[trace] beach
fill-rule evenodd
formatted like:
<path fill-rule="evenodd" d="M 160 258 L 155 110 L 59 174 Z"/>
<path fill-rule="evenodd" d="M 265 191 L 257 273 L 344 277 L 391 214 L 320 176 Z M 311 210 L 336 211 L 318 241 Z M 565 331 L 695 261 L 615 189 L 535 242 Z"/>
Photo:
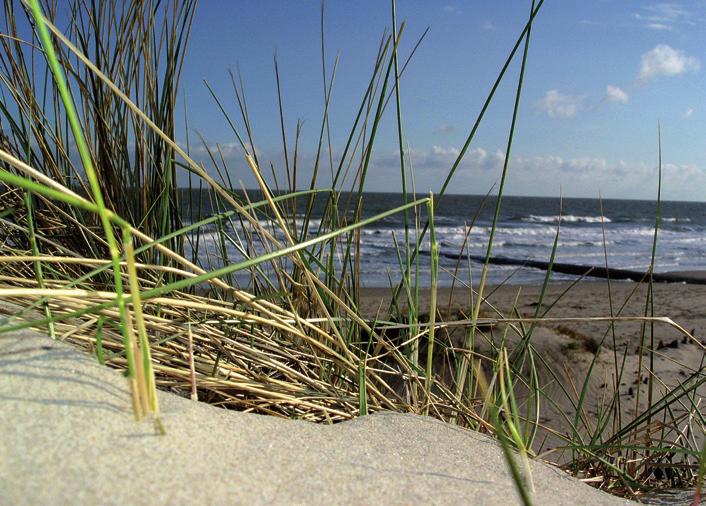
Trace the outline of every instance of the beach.
<path fill-rule="evenodd" d="M 250 2 L 123 2 L 4 2 L 0 79 L 6 89 L 0 109 L 0 504 L 618 504 L 654 498 L 657 504 L 699 503 L 706 474 L 706 170 L 698 141 L 700 88 L 701 5 L 602 3 L 599 9 L 585 9 L 582 2 L 557 2 L 544 22 L 543 1 L 441 5 L 434 2 Z"/>
<path fill-rule="evenodd" d="M 330 426 L 224 410 L 160 391 L 161 417 L 168 435 L 158 436 L 151 422 L 135 423 L 130 413 L 128 386 L 119 373 L 97 365 L 95 359 L 66 344 L 30 331 L 3 335 L 0 341 L 0 372 L 5 379 L 1 384 L 0 437 L 0 489 L 7 504 L 35 504 L 55 501 L 76 504 L 167 504 L 186 500 L 214 504 L 221 500 L 236 504 L 298 503 L 321 504 L 352 504 L 376 502 L 446 504 L 470 499 L 483 504 L 504 504 L 519 501 L 498 444 L 486 436 L 424 417 L 383 412 Z M 686 341 L 675 329 L 661 323 L 654 326 L 658 347 L 654 375 L 667 385 L 675 384 L 703 366 L 703 336 L 706 331 L 706 319 L 699 310 L 706 302 L 706 286 L 661 284 L 654 286 L 655 315 L 668 315 L 691 332 L 699 342 Z M 580 389 L 580 382 L 596 352 L 600 354 L 595 367 L 612 370 L 612 332 L 599 344 L 609 327 L 607 322 L 572 322 L 547 320 L 533 332 L 533 347 L 573 390 Z M 624 502 L 581 483 L 559 470 L 534 460 L 531 471 L 537 490 L 533 498 L 541 504 L 619 504 Z M 552 319 L 610 315 L 606 282 L 549 285 L 545 301 L 557 301 L 546 316 Z M 544 370 L 541 376 L 556 404 L 541 407 L 540 460 L 563 462 L 562 452 L 551 449 L 562 442 L 553 431 L 566 431 L 565 416 L 574 419 L 573 404 Z M 616 349 L 625 354 L 625 375 L 620 385 L 626 416 L 634 407 L 636 391 L 647 388 L 634 377 L 639 357 L 640 323 L 631 322 L 616 323 Z M 488 301 L 501 313 L 509 315 L 515 306 L 521 316 L 533 316 L 541 286 L 514 285 L 487 289 Z M 632 293 L 621 315 L 642 315 L 646 287 L 630 283 L 611 283 L 614 313 Z M 469 290 L 441 289 L 438 300 L 440 313 L 459 321 L 467 317 Z M 592 425 L 612 379 L 593 373 L 583 416 Z M 371 318 L 389 299 L 388 289 L 363 289 L 361 312 Z M 460 328 L 448 332 L 451 340 L 458 343 Z M 428 291 L 420 292 L 421 308 L 428 302 Z M 480 351 L 487 348 L 480 336 L 476 343 Z"/>
<path fill-rule="evenodd" d="M 543 303 L 551 306 L 533 332 L 531 341 L 534 349 L 544 362 L 537 368 L 545 392 L 554 402 L 541 404 L 540 421 L 545 429 L 535 441 L 535 449 L 549 460 L 564 462 L 569 455 L 556 449 L 564 443 L 556 433 L 566 434 L 576 417 L 576 405 L 585 379 L 596 355 L 581 416 L 584 425 L 594 429 L 603 406 L 607 405 L 615 389 L 615 362 L 624 371 L 616 390 L 620 393 L 622 419 L 627 420 L 644 411 L 648 403 L 648 386 L 649 352 L 654 342 L 654 359 L 652 375 L 654 385 L 653 402 L 662 396 L 667 388 L 676 386 L 694 375 L 703 378 L 706 337 L 706 286 L 677 283 L 653 284 L 653 305 L 648 306 L 648 313 L 669 318 L 693 335 L 692 339 L 664 321 L 645 324 L 645 340 L 641 338 L 643 329 L 641 321 L 618 321 L 614 323 L 614 335 L 609 321 L 573 321 L 578 318 L 619 316 L 623 317 L 644 316 L 648 285 L 629 282 L 608 282 L 600 280 L 549 284 Z M 482 306 L 481 317 L 496 318 L 500 316 L 512 317 L 515 309 L 520 316 L 531 319 L 535 314 L 542 285 L 489 286 L 485 292 L 488 304 Z M 437 305 L 443 320 L 464 320 L 471 317 L 471 301 L 469 289 L 441 288 L 438 293 Z M 389 289 L 369 288 L 362 291 L 361 300 L 362 312 L 371 318 L 389 303 Z M 450 326 L 440 339 L 456 347 L 463 346 L 468 326 Z M 502 325 L 494 331 L 477 332 L 476 343 L 478 354 L 489 351 L 489 341 L 502 335 Z M 429 291 L 420 291 L 420 313 L 428 315 Z M 510 348 L 518 342 L 518 336 L 508 331 L 507 344 Z M 684 401 L 679 408 L 685 415 L 694 408 Z M 696 391 L 701 398 L 706 397 L 706 385 L 702 384 Z M 637 373 L 642 355 L 642 377 Z M 681 420 L 683 429 L 688 425 L 689 418 Z M 651 325 L 655 341 L 650 338 Z"/>

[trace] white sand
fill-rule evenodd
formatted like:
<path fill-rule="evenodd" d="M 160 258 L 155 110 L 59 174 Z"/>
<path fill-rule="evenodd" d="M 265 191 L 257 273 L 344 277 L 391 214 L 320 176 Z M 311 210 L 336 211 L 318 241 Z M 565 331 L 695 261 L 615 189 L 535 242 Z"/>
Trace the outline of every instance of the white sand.
<path fill-rule="evenodd" d="M 126 381 L 118 372 L 100 366 L 89 356 L 31 331 L 0 336 L 0 504 L 305 504 L 507 504 L 520 502 L 498 445 L 487 437 L 419 416 L 384 413 L 333 426 L 325 426 L 228 411 L 161 392 L 160 399 L 167 436 L 156 436 L 150 422 L 138 424 L 132 419 Z M 536 504 L 630 504 L 584 484 L 545 464 L 532 463 Z"/>

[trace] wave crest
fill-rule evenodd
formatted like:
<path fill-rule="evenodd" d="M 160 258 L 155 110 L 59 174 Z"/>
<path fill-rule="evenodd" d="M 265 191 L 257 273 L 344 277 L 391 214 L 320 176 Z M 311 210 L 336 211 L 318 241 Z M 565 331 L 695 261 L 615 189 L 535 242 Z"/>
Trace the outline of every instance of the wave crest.
<path fill-rule="evenodd" d="M 542 215 L 531 215 L 523 216 L 519 219 L 524 222 L 537 223 L 559 223 L 560 220 L 563 223 L 602 223 L 600 222 L 609 223 L 613 220 L 604 216 L 587 216 L 565 215 L 561 216 L 557 215 L 546 216 Z"/>

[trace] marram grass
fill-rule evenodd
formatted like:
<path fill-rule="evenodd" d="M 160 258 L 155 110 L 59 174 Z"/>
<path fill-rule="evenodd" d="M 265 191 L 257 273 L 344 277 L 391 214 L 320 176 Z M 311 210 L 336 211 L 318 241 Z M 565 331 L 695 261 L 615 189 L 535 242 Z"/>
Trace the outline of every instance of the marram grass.
<path fill-rule="evenodd" d="M 93 3 L 70 2 L 75 17 L 65 34 L 54 25 L 51 5 L 32 0 L 28 11 L 7 0 L 0 49 L 0 79 L 8 91 L 0 116 L 8 127 L 0 141 L 0 296 L 10 317 L 0 333 L 33 326 L 93 352 L 101 363 L 129 370 L 135 416 L 158 415 L 157 387 L 219 406 L 322 423 L 333 423 L 380 410 L 420 413 L 497 436 L 524 502 L 531 503 L 533 486 L 526 463 L 543 449 L 540 433 L 559 438 L 570 456 L 564 467 L 608 491 L 629 495 L 646 488 L 673 485 L 701 487 L 704 471 L 703 363 L 674 387 L 664 389 L 654 371 L 654 328 L 670 327 L 704 351 L 703 345 L 674 318 L 655 315 L 649 298 L 642 316 L 624 316 L 619 305 L 608 315 L 557 319 L 550 312 L 557 300 L 548 300 L 549 268 L 532 318 L 513 310 L 505 315 L 488 303 L 487 260 L 466 314 L 449 315 L 438 298 L 439 252 L 433 218 L 499 87 L 523 47 L 503 169 L 486 258 L 490 257 L 506 179 L 512 176 L 511 150 L 524 80 L 533 78 L 527 66 L 533 23 L 544 2 L 528 2 L 529 16 L 489 92 L 459 154 L 436 194 L 417 199 L 412 156 L 404 132 L 404 73 L 426 30 L 405 60 L 399 50 L 406 26 L 397 24 L 395 3 L 391 2 L 392 30 L 384 34 L 340 155 L 333 150 L 329 115 L 338 62 L 329 70 L 322 64 L 323 100 L 313 171 L 301 170 L 301 124 L 290 134 L 275 60 L 279 122 L 285 157 L 284 178 L 258 158 L 242 77 L 230 75 L 241 119 L 236 122 L 209 86 L 226 123 L 240 143 L 245 163 L 259 184 L 256 193 L 235 188 L 219 148 L 205 145 L 213 166 L 208 168 L 192 159 L 189 147 L 175 141 L 178 85 L 196 3 L 189 1 L 129 2 L 127 10 L 109 2 L 100 17 Z M 618 323 L 644 325 L 649 383 L 648 405 L 627 415 L 617 387 L 595 419 L 584 412 L 593 365 L 578 384 L 561 384 L 561 371 L 533 348 L 533 337 L 538 326 L 604 323 L 607 329 L 598 350 Z M 391 285 L 392 302 L 374 317 L 361 313 L 360 229 L 395 214 L 403 216 L 404 237 L 393 237 L 401 282 Z M 404 204 L 371 217 L 364 213 L 366 181 L 382 122 L 392 104 Z M 561 405 L 545 391 L 553 383 L 573 407 L 572 413 L 562 413 L 565 435 L 541 423 L 543 411 Z M 15 17 L 30 16 L 38 33 L 19 33 Z M 613 348 L 613 377 L 628 374 Z M 420 286 L 430 283 L 429 307 L 421 306 Z M 318 176 L 330 172 L 332 185 L 322 189 Z M 549 265 L 555 258 L 561 230 L 557 227 Z M 420 265 L 429 264 L 431 279 L 421 279 Z M 471 288 L 473 280 L 454 277 L 454 282 Z M 655 469 L 669 469 L 670 480 L 658 477 Z M 320 216 L 314 216 L 313 202 L 324 202 Z M 107 65 L 104 54 L 115 55 L 119 64 Z M 185 193 L 176 184 L 186 178 L 191 185 Z M 326 59 L 322 8 L 322 63 Z M 188 217 L 181 205 L 193 198 Z M 28 54 L 47 65 L 30 65 Z M 657 247 L 658 210 L 652 258 Z M 123 147 L 135 143 L 134 157 Z M 203 215 L 205 199 L 213 211 Z"/>
<path fill-rule="evenodd" d="M 133 402 L 133 412 L 139 421 L 146 413 L 148 407 L 158 420 L 158 414 L 155 385 L 146 338 L 141 335 L 140 344 L 137 348 L 143 355 L 143 362 L 140 368 L 135 365 L 135 351 L 136 345 L 133 334 L 132 323 L 133 318 L 125 304 L 120 266 L 120 253 L 109 215 L 107 211 L 98 179 L 86 141 L 71 99 L 70 93 L 46 26 L 38 0 L 30 0 L 32 12 L 44 51 L 45 57 L 51 72 L 73 134 L 73 138 L 79 153 L 85 174 L 88 181 L 105 236 L 112 263 L 116 298 L 120 314 L 120 322 L 127 356 L 128 374 Z M 144 327 L 140 306 L 139 291 L 135 276 L 129 276 L 133 301 L 134 318 L 142 335 Z M 124 244 L 128 267 L 134 271 L 134 260 L 130 234 L 127 226 L 123 226 L 123 240 L 129 240 L 130 244 Z"/>

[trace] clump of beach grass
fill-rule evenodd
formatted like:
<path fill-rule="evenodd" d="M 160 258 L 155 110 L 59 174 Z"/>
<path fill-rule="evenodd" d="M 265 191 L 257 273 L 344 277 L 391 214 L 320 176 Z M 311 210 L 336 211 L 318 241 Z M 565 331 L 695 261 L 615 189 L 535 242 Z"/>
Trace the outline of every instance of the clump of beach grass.
<path fill-rule="evenodd" d="M 193 1 L 131 2 L 122 10 L 116 3 L 72 2 L 69 36 L 55 27 L 51 5 L 7 0 L 0 54 L 0 78 L 8 94 L 0 109 L 4 128 L 0 135 L 0 298 L 15 305 L 0 333 L 33 326 L 96 353 L 99 361 L 128 371 L 136 417 L 158 413 L 155 388 L 174 391 L 218 406 L 330 424 L 383 409 L 419 413 L 498 436 L 524 501 L 531 502 L 531 479 L 526 462 L 543 451 L 540 429 L 560 439 L 569 457 L 564 467 L 609 492 L 634 495 L 653 486 L 702 486 L 704 470 L 704 418 L 700 389 L 706 379 L 703 366 L 675 386 L 658 389 L 654 372 L 654 325 L 670 326 L 692 341 L 694 337 L 670 318 L 653 314 L 651 274 L 644 281 L 649 287 L 643 316 L 621 316 L 623 305 L 608 315 L 578 318 L 553 318 L 550 312 L 556 301 L 545 300 L 560 233 L 558 225 L 548 269 L 533 317 L 501 313 L 488 303 L 486 281 L 505 183 L 512 165 L 511 151 L 530 49 L 532 25 L 544 2 L 531 2 L 528 19 L 502 66 L 458 156 L 437 193 L 417 199 L 411 159 L 405 145 L 402 77 L 426 31 L 402 64 L 398 50 L 406 25 L 397 23 L 395 3 L 391 2 L 392 31 L 382 36 L 371 73 L 338 161 L 334 162 L 328 113 L 338 62 L 327 72 L 323 3 L 321 21 L 324 103 L 312 176 L 303 182 L 298 163 L 300 125 L 288 142 L 277 60 L 275 70 L 286 181 L 267 176 L 255 147 L 242 76 L 230 75 L 241 118 L 236 121 L 211 91 L 259 186 L 252 192 L 235 189 L 220 149 L 204 144 L 214 167 L 209 172 L 175 141 L 178 87 L 195 7 Z M 520 48 L 522 57 L 491 232 L 477 290 L 470 289 L 469 316 L 444 319 L 437 296 L 439 253 L 433 217 Z M 641 349 L 649 359 L 638 367 L 649 379 L 646 410 L 636 398 L 634 412 L 627 419 L 619 390 L 625 362 L 613 345 L 614 389 L 597 420 L 588 420 L 584 411 L 594 363 L 580 385 L 563 385 L 560 370 L 535 351 L 532 338 L 538 325 L 567 325 L 590 320 L 608 326 L 593 355 L 596 361 L 609 334 L 615 343 L 615 323 L 630 321 L 642 325 Z M 399 212 L 404 218 L 404 237 L 393 237 L 402 281 L 390 285 L 392 300 L 374 319 L 361 313 L 360 229 Z M 363 213 L 365 184 L 380 124 L 394 96 L 403 204 L 371 217 Z M 561 435 L 541 422 L 543 406 L 560 404 L 545 394 L 544 377 L 561 388 L 575 415 L 564 415 L 569 432 Z M 332 186 L 322 189 L 317 176 L 323 169 L 332 173 Z M 176 186 L 179 172 L 186 172 L 191 185 L 185 192 Z M 430 307 L 422 307 L 420 288 L 430 284 Z M 660 220 L 658 206 L 650 272 L 653 268 Z M 420 263 L 430 262 L 431 279 L 421 279 Z M 449 339 L 450 330 L 463 334 L 461 346 Z M 22 15 L 35 30 L 20 29 Z M 470 288 L 472 279 L 454 281 Z M 511 449 L 521 452 L 519 466 Z M 215 241 L 205 238 L 215 228 Z"/>

